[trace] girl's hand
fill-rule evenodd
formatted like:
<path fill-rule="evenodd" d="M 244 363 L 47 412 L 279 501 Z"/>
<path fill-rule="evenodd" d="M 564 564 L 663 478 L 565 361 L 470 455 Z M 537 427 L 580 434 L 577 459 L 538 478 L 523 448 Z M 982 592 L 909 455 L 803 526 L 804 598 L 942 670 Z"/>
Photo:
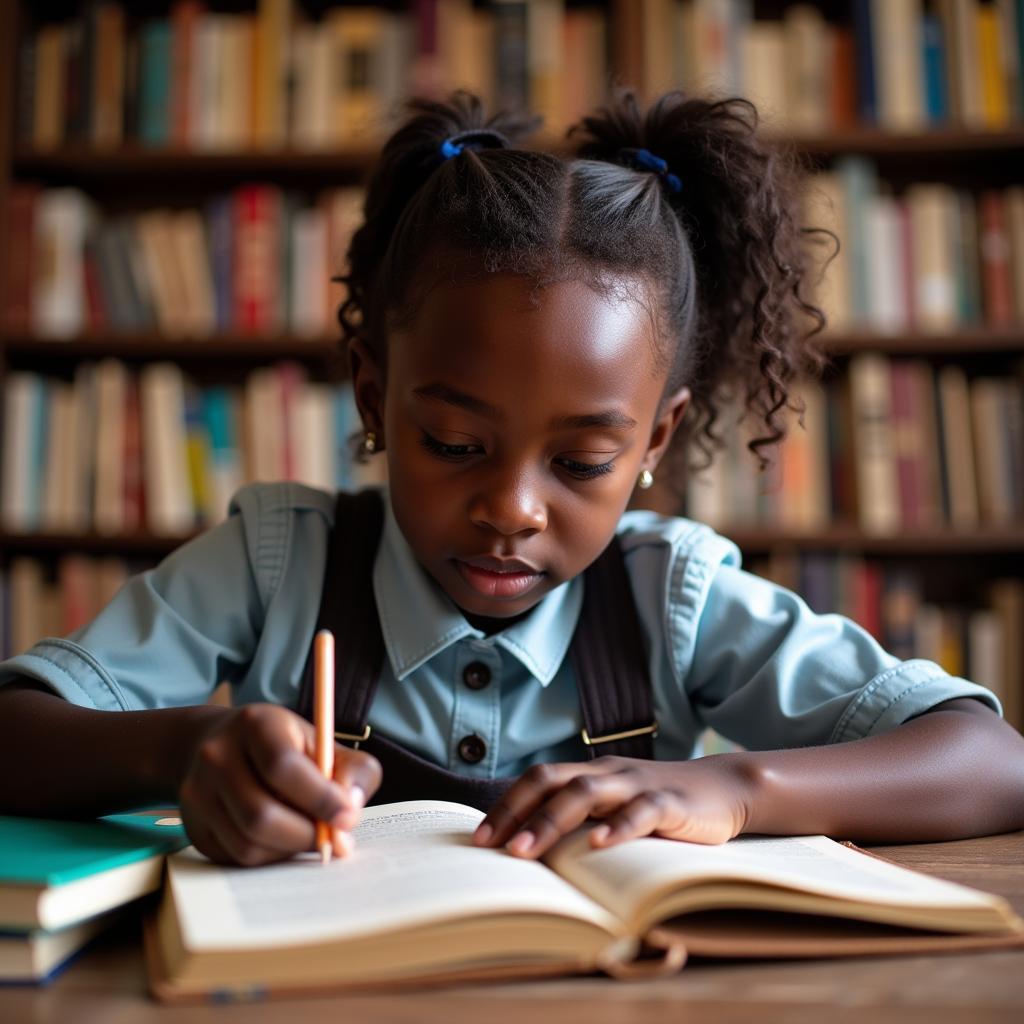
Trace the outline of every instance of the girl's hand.
<path fill-rule="evenodd" d="M 742 832 L 749 818 L 755 780 L 744 766 L 743 754 L 720 754 L 684 762 L 663 762 L 604 756 L 589 762 L 538 765 L 528 770 L 490 810 L 474 834 L 475 845 L 495 847 L 505 844 L 514 855 L 535 859 L 549 850 L 555 842 L 590 818 L 606 819 L 589 833 L 592 847 L 607 847 L 635 837 L 650 835 L 707 844 L 723 843 Z"/>
<path fill-rule="evenodd" d="M 331 824 L 335 856 L 345 856 L 352 847 L 350 832 L 358 822 L 365 802 L 381 783 L 381 766 L 370 754 L 336 745 L 333 782 L 323 778 L 314 761 L 315 737 L 313 725 L 292 711 L 273 704 L 252 704 L 228 711 L 211 728 L 206 725 L 178 789 L 183 824 L 197 849 L 216 862 L 252 866 L 278 861 L 314 848 L 316 821 L 323 820 Z"/>

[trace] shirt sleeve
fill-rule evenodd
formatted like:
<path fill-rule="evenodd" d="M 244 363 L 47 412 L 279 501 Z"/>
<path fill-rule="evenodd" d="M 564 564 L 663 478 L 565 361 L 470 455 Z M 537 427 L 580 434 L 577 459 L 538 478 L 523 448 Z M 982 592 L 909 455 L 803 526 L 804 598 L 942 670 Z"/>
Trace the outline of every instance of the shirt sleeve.
<path fill-rule="evenodd" d="M 1000 703 L 990 690 L 949 674 L 933 662 L 918 659 L 901 661 L 885 651 L 867 631 L 843 615 L 814 613 L 797 594 L 730 564 L 697 559 L 694 565 L 684 555 L 672 575 L 670 622 L 676 629 L 674 652 L 679 673 L 698 718 L 722 735 L 754 751 L 841 742 L 883 733 L 944 701 L 961 697 L 976 697 L 1001 715 Z"/>
<path fill-rule="evenodd" d="M 0 664 L 0 684 L 25 676 L 43 683 L 74 704 L 102 710 L 136 710 L 204 703 L 220 681 L 234 680 L 249 662 L 262 627 L 263 605 L 252 555 L 259 555 L 258 524 L 255 520 L 256 496 L 243 490 L 236 497 L 227 520 L 180 547 L 152 569 L 132 577 L 106 607 L 91 622 L 65 638 L 44 638 L 26 652 Z M 243 508 L 251 509 L 253 518 L 241 515 Z"/>

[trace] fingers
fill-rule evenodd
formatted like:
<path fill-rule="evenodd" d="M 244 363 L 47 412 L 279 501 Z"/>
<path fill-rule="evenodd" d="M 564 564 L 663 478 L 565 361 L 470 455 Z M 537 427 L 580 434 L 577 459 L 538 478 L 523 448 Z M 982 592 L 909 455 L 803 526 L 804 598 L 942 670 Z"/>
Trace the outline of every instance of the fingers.
<path fill-rule="evenodd" d="M 324 821 L 336 828 L 349 830 L 355 826 L 366 798 L 376 790 L 380 781 L 380 765 L 371 755 L 336 745 L 334 779 L 325 779 L 308 753 L 308 733 L 313 732 L 310 725 L 291 713 L 270 714 L 257 710 L 260 706 L 253 706 L 253 711 L 245 718 L 248 708 L 241 708 L 245 752 L 262 784 L 283 802 L 305 817 L 311 831 L 313 821 Z M 313 839 L 312 830 L 308 841 L 301 849 L 311 848 Z"/>
<path fill-rule="evenodd" d="M 596 761 L 585 765 L 573 764 L 540 765 L 530 769 L 491 809 L 473 836 L 478 845 L 495 846 L 507 843 L 510 852 L 523 856 L 540 857 L 560 838 L 577 827 L 590 816 L 605 814 L 619 805 L 633 793 L 626 775 Z"/>
<path fill-rule="evenodd" d="M 636 837 L 677 830 L 685 824 L 686 816 L 681 800 L 676 794 L 659 790 L 651 790 L 635 795 L 608 817 L 607 821 L 595 827 L 588 837 L 593 847 L 608 847 Z"/>
<path fill-rule="evenodd" d="M 240 708 L 229 727 L 210 736 L 198 747 L 192 766 L 180 789 L 180 801 L 189 836 L 200 850 L 218 862 L 250 865 L 274 862 L 314 847 L 317 820 L 331 825 L 333 853 L 341 858 L 352 850 L 351 830 L 357 825 L 364 802 L 380 786 L 381 766 L 370 754 L 337 747 L 333 778 L 325 779 L 307 752 L 310 726 L 291 711 L 263 704 Z"/>

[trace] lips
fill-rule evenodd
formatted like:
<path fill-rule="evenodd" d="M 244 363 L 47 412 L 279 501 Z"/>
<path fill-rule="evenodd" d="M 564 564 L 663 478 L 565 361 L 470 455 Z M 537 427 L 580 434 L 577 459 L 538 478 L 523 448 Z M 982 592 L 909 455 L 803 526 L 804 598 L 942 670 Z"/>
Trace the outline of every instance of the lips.
<path fill-rule="evenodd" d="M 543 576 L 542 570 L 523 560 L 485 555 L 454 559 L 454 564 L 465 583 L 478 594 L 485 597 L 503 599 L 512 599 L 520 597 L 539 584 Z"/>
<path fill-rule="evenodd" d="M 539 574 L 541 570 L 529 563 L 515 558 L 502 558 L 489 555 L 488 554 L 456 559 L 475 568 L 482 569 L 490 572 L 506 574 L 518 573 Z"/>

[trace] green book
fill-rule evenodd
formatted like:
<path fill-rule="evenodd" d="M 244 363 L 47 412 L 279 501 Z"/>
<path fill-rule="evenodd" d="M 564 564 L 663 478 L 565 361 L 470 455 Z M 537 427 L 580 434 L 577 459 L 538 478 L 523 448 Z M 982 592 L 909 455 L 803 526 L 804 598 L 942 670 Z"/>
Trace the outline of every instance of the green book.
<path fill-rule="evenodd" d="M 154 814 L 119 814 L 91 821 L 56 820 L 0 816 L 0 929 L 6 932 L 65 928 L 119 906 L 159 888 L 165 856 L 189 844 L 180 819 Z"/>

